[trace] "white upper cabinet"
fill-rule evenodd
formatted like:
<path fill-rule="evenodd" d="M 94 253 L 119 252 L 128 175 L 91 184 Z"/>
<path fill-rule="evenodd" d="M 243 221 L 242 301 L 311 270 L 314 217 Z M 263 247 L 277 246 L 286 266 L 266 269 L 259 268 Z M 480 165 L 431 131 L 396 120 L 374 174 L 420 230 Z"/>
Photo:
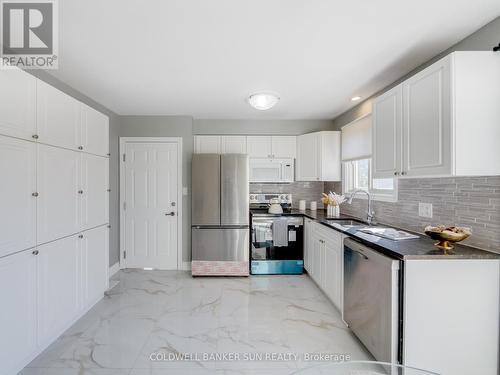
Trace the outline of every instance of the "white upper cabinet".
<path fill-rule="evenodd" d="M 413 176 L 450 175 L 452 171 L 451 103 L 450 70 L 451 59 L 449 55 L 403 82 L 403 162 L 402 175 Z"/>
<path fill-rule="evenodd" d="M 83 151 L 102 156 L 108 156 L 109 152 L 109 117 L 82 103 L 81 106 L 81 147 Z"/>
<path fill-rule="evenodd" d="M 272 157 L 272 136 L 247 136 L 247 152 L 250 157 L 268 158 Z"/>
<path fill-rule="evenodd" d="M 203 135 L 198 135 L 194 137 L 194 153 L 202 154 L 207 153 L 221 154 L 221 136 Z"/>
<path fill-rule="evenodd" d="M 296 164 L 297 170 L 297 175 L 296 177 L 297 181 L 319 181 L 320 178 L 319 173 L 319 161 L 318 138 L 316 133 L 302 135 L 297 137 L 297 160 Z"/>
<path fill-rule="evenodd" d="M 236 153 L 239 154 L 247 154 L 247 143 L 246 136 L 221 136 L 221 153 L 224 154 Z"/>
<path fill-rule="evenodd" d="M 39 142 L 56 146 L 77 150 L 82 146 L 81 141 L 81 103 L 70 96 L 39 80 L 37 82 L 37 119 Z"/>
<path fill-rule="evenodd" d="M 297 136 L 272 136 L 271 140 L 272 146 L 272 157 L 279 158 L 296 158 L 296 142 Z"/>
<path fill-rule="evenodd" d="M 80 283 L 81 272 L 80 249 L 82 239 L 76 235 L 54 241 L 38 247 L 39 254 L 37 255 L 38 267 L 37 273 L 38 305 L 38 343 L 42 346 L 56 338 L 78 315 L 81 306 Z"/>
<path fill-rule="evenodd" d="M 95 227 L 108 223 L 108 209 L 109 205 L 108 201 L 109 197 L 108 186 L 108 168 L 109 160 L 108 158 L 82 153 L 81 156 L 81 191 L 81 211 L 81 230 L 89 229 Z"/>
<path fill-rule="evenodd" d="M 380 178 L 394 176 L 413 177 L 495 175 L 500 175 L 500 149 L 497 145 L 500 134 L 498 123 L 500 116 L 500 107 L 498 103 L 500 99 L 500 60 L 495 52 L 481 51 L 462 51 L 452 53 L 411 77 L 395 88 L 378 97 L 374 102 L 373 156 L 374 160 L 374 178 Z"/>
<path fill-rule="evenodd" d="M 340 131 L 321 131 L 321 132 L 311 133 L 303 135 L 297 137 L 297 181 L 341 181 Z"/>
<path fill-rule="evenodd" d="M 81 244 L 81 253 L 82 259 L 81 264 L 82 286 L 82 306 L 88 306 L 94 303 L 101 298 L 108 287 L 108 235 L 109 229 L 105 226 L 101 226 L 82 233 Z"/>
<path fill-rule="evenodd" d="M 36 240 L 36 189 L 36 147 L 35 143 L 9 137 L 0 136 L 0 174 L 1 178 L 0 189 L 0 205 L 2 214 L 0 216 L 0 256 L 6 255 L 35 246 Z"/>
<path fill-rule="evenodd" d="M 82 189 L 80 185 L 80 153 L 50 146 L 38 144 L 37 188 L 39 195 L 37 199 L 37 243 L 40 244 L 73 234 L 80 231 L 80 205 Z"/>
<path fill-rule="evenodd" d="M 373 130 L 372 134 L 373 143 L 372 147 L 373 151 L 373 176 L 376 178 L 390 178 L 399 175 L 401 170 L 402 156 L 401 152 L 402 140 L 402 85 L 399 85 L 375 99 L 373 106 Z"/>
<path fill-rule="evenodd" d="M 36 256 L 32 254 L 32 249 L 0 259 L 0 299 L 2 303 L 0 318 L 0 348 L 0 374 L 17 374 L 27 363 L 37 348 L 37 328 L 36 292 L 37 288 L 36 271 Z"/>
<path fill-rule="evenodd" d="M 7 70 L 0 70 L 0 134 L 31 140 L 36 139 L 37 130 L 36 125 L 36 78 L 19 69 L 9 69 Z"/>

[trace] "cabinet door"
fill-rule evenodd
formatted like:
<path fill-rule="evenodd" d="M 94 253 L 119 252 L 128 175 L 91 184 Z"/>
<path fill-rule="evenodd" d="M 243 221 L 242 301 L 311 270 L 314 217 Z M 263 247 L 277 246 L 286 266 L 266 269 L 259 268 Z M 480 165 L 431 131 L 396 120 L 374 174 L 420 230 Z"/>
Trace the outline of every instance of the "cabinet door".
<path fill-rule="evenodd" d="M 109 117 L 84 104 L 81 104 L 81 129 L 82 149 L 86 152 L 102 156 L 107 156 L 109 152 Z"/>
<path fill-rule="evenodd" d="M 296 158 L 296 136 L 272 136 L 272 153 L 273 157 L 280 158 Z"/>
<path fill-rule="evenodd" d="M 81 252 L 82 286 L 82 306 L 85 308 L 90 306 L 102 298 L 105 291 L 108 285 L 108 230 L 107 226 L 102 226 L 83 232 Z"/>
<path fill-rule="evenodd" d="M 402 139 L 402 85 L 399 85 L 375 99 L 373 106 L 373 130 L 372 134 L 373 150 L 373 178 L 390 178 L 398 175 L 401 171 L 401 165 L 402 155 L 401 151 Z"/>
<path fill-rule="evenodd" d="M 342 311 L 342 295 L 343 277 L 342 273 L 343 265 L 343 253 L 342 249 L 339 245 L 338 241 L 329 239 L 325 241 L 325 256 L 324 267 L 325 271 L 324 278 L 324 291 L 339 311 Z"/>
<path fill-rule="evenodd" d="M 245 154 L 247 153 L 246 136 L 221 136 L 221 153 L 224 154 L 230 153 Z"/>
<path fill-rule="evenodd" d="M 26 139 L 32 140 L 33 135 L 37 134 L 36 125 L 36 78 L 19 69 L 9 69 L 5 70 L 0 70 L 0 134 Z"/>
<path fill-rule="evenodd" d="M 415 75 L 403 83 L 403 175 L 416 176 L 451 175 L 452 171 L 451 97 L 450 76 L 450 58 L 446 57 Z"/>
<path fill-rule="evenodd" d="M 8 137 L 0 136 L 0 174 L 1 178 L 0 189 L 0 205 L 2 214 L 0 216 L 0 257 L 8 254 L 35 246 L 36 240 L 36 199 L 33 195 L 36 191 L 36 144 L 31 142 Z"/>
<path fill-rule="evenodd" d="M 318 135 L 314 133 L 302 135 L 297 137 L 297 181 L 319 181 L 319 164 L 318 158 L 319 154 L 318 139 Z"/>
<path fill-rule="evenodd" d="M 65 330 L 69 323 L 78 315 L 80 308 L 80 253 L 79 249 L 81 240 L 76 235 L 58 240 L 38 247 L 39 253 L 37 257 L 38 265 L 37 279 L 38 293 L 38 344 L 42 346 L 53 340 Z"/>
<path fill-rule="evenodd" d="M 247 152 L 250 157 L 263 157 L 265 158 L 272 157 L 272 136 L 247 136 Z"/>
<path fill-rule="evenodd" d="M 0 356 L 0 374 L 14 374 L 21 370 L 35 351 L 37 346 L 36 331 L 36 256 L 29 250 L 0 258 L 0 298 L 2 302 L 0 316 Z"/>
<path fill-rule="evenodd" d="M 201 154 L 210 153 L 221 154 L 221 136 L 195 136 L 195 143 L 194 147 L 195 149 L 195 153 Z"/>
<path fill-rule="evenodd" d="M 318 176 L 320 181 L 341 181 L 341 146 L 340 142 L 341 138 L 341 131 L 324 131 L 317 133 L 318 141 Z"/>
<path fill-rule="evenodd" d="M 81 197 L 80 190 L 80 153 L 74 151 L 38 144 L 37 189 L 39 193 L 37 200 L 37 243 L 43 243 L 76 233 L 80 230 L 80 216 L 79 209 Z"/>
<path fill-rule="evenodd" d="M 81 118 L 80 114 L 81 106 L 80 102 L 68 95 L 39 80 L 37 82 L 37 123 L 38 127 L 39 141 L 43 143 L 67 148 L 75 150 L 81 145 Z"/>
<path fill-rule="evenodd" d="M 109 159 L 104 157 L 81 153 L 81 211 L 81 230 L 85 230 L 108 223 L 108 209 L 109 205 L 108 200 L 109 195 L 108 190 L 108 167 Z"/>

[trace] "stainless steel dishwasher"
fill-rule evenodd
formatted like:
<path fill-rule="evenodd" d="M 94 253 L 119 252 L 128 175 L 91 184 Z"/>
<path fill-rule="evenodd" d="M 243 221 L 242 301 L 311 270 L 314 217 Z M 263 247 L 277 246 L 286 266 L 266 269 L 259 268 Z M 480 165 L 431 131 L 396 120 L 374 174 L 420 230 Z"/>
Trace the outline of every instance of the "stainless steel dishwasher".
<path fill-rule="evenodd" d="M 348 326 L 378 361 L 393 363 L 398 363 L 399 323 L 399 278 L 400 262 L 384 255 L 347 237 L 344 241 L 344 302 L 343 317 Z"/>

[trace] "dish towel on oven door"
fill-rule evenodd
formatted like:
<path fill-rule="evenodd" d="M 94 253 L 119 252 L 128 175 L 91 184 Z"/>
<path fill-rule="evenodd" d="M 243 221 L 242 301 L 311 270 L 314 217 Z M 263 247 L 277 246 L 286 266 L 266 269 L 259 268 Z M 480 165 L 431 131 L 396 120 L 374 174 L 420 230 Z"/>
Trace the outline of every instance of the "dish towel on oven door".
<path fill-rule="evenodd" d="M 285 218 L 280 218 L 274 221 L 273 220 L 273 225 L 272 229 L 273 233 L 273 245 L 276 247 L 283 247 L 288 246 L 288 220 Z"/>

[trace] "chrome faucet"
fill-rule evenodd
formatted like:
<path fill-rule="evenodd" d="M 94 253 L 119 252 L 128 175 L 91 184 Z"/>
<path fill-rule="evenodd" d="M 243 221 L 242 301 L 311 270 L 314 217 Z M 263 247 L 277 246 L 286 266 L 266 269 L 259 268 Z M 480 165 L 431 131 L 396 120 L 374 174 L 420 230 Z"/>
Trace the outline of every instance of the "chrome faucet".
<path fill-rule="evenodd" d="M 369 192 L 365 190 L 355 190 L 351 195 L 348 201 L 349 204 L 352 204 L 353 199 L 356 194 L 359 193 L 363 193 L 367 195 L 368 201 L 367 218 L 367 222 L 370 226 L 373 222 L 374 216 L 374 211 L 372 211 L 372 207 L 371 196 Z"/>

